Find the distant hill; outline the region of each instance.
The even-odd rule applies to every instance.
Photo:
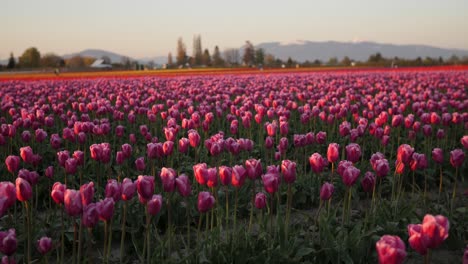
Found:
[[[105,56],[109,57],[112,63],[118,63],[122,61],[122,57],[126,57],[123,55],[108,51],[99,49],[87,49],[80,52],[72,53],[73,54],[68,54],[61,56],[65,59],[69,59],[70,58],[78,55],[84,57],[93,57],[97,59],[101,58],[101,57]]]
[[[468,56],[468,50],[439,48],[425,45],[405,45],[385,44],[373,42],[346,42],[328,41],[324,42],[302,41],[298,41],[290,43],[272,42],[256,44],[255,48],[263,48],[267,52],[282,60],[286,60],[290,57],[295,60],[302,62],[307,60],[312,61],[316,59],[326,61],[333,56],[341,59],[345,56],[355,60],[366,61],[370,55],[380,52],[383,57],[391,58],[396,57],[408,59],[414,59],[418,57],[424,58],[428,56],[435,58],[441,57],[447,59],[453,55],[460,57]]]

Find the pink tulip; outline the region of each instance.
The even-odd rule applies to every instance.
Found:
[[[465,149],[466,150],[468,150],[468,135],[464,135],[460,140],[461,143]]]
[[[140,201],[142,203],[146,203],[152,196],[154,192],[154,180],[155,180],[153,176],[149,176],[139,175],[136,183]]]
[[[421,154],[414,152],[412,156],[412,158],[410,162],[410,168],[412,171],[419,170],[423,170],[428,167],[427,159],[426,158],[425,154]]]
[[[182,197],[188,197],[191,193],[191,187],[189,178],[184,174],[181,175],[175,179],[176,186],[179,193]]]
[[[196,130],[189,130],[188,133],[188,137],[190,144],[190,146],[194,148],[199,146],[201,138],[200,137],[200,136]]]
[[[123,152],[125,159],[127,159],[131,157],[132,153],[132,147],[131,145],[126,143],[121,146],[121,151]]]
[[[37,248],[40,254],[44,255],[51,251],[52,249],[52,239],[49,237],[45,237],[45,236],[41,238],[37,241]]]
[[[125,161],[125,154],[121,151],[117,151],[116,156],[116,162],[118,165],[122,165]]]
[[[175,180],[177,176],[177,175],[174,169],[170,168],[163,167],[161,171],[160,176],[162,183],[164,192],[172,192],[174,191],[176,186],[174,185],[176,184]]]
[[[327,158],[329,162],[333,163],[337,161],[339,157],[339,145],[336,143],[330,143],[328,147],[327,154]]]
[[[41,130],[40,128],[35,130],[35,140],[40,143],[41,142],[43,142],[47,137],[47,132],[45,132],[42,128]]]
[[[206,163],[200,163],[193,166],[194,175],[197,182],[201,185],[205,185],[206,183],[206,178],[207,170],[208,168]]]
[[[24,162],[28,163],[32,163],[33,159],[33,155],[34,155],[32,148],[28,146],[20,148],[20,155]]]
[[[383,158],[375,161],[373,168],[375,172],[378,177],[383,177],[387,176],[390,170],[389,164],[387,160]]]
[[[155,216],[153,215],[157,215],[160,211],[162,206],[163,200],[161,195],[158,195],[154,194],[151,199],[147,202],[147,209],[149,214]]]
[[[66,189],[66,185],[62,184],[59,182],[55,182],[52,188],[51,195],[52,198],[56,204],[63,204],[64,200],[64,194]]]
[[[232,171],[231,184],[236,187],[239,188],[244,184],[246,177],[246,171],[244,167],[240,165],[234,165],[236,166],[232,167]]]
[[[327,162],[326,161],[319,153],[313,153],[309,158],[309,162],[314,173],[321,173],[326,165]]]
[[[464,161],[465,155],[462,149],[456,149],[450,152],[450,162],[453,167],[461,167]]]
[[[443,154],[443,150],[440,148],[434,148],[432,151],[432,159],[437,163],[442,164],[444,159]]]
[[[20,157],[12,155],[9,155],[5,160],[5,162],[7,169],[10,173],[15,173],[18,171],[20,163]]]
[[[179,141],[179,147],[178,149],[180,153],[187,153],[188,151],[188,147],[190,146],[190,142],[189,139],[185,138],[181,138]]]
[[[215,203],[215,198],[208,192],[200,192],[198,195],[198,209],[200,213],[205,213],[212,209]]]
[[[121,184],[114,179],[109,179],[106,185],[105,190],[105,197],[107,198],[111,198],[115,201],[113,202],[117,202],[120,200],[122,192],[121,188]]]
[[[216,168],[208,168],[206,171],[205,180],[206,178],[206,183],[207,187],[212,188],[217,186],[218,184],[218,177]]]
[[[17,248],[17,242],[16,233],[15,229],[12,228],[7,231],[0,232],[0,252],[6,255],[6,256],[10,256],[14,254],[16,252]]]
[[[80,187],[80,191],[82,205],[87,205],[92,202],[94,195],[95,192],[94,187],[94,183],[92,182],[88,182],[90,183],[84,184]]]
[[[329,200],[332,196],[334,192],[334,186],[332,183],[326,182],[322,185],[322,186],[320,190],[320,199],[324,201],[325,201]]]
[[[279,178],[277,174],[269,173],[268,173],[262,176],[262,178],[263,184],[265,189],[268,193],[273,194],[277,192],[279,187]]]
[[[326,132],[321,131],[317,133],[315,137],[317,143],[320,144],[325,144],[326,140],[326,136],[327,136]]]
[[[77,171],[78,161],[74,158],[69,158],[65,163],[65,170],[67,174],[71,175],[76,173]]]
[[[266,195],[262,192],[260,192],[256,194],[255,199],[255,207],[258,209],[262,209],[266,207]]]
[[[406,144],[403,144],[399,146],[397,152],[397,161],[406,165],[411,161],[411,158],[413,154],[414,150],[412,147]]]
[[[45,175],[48,179],[52,179],[54,175],[54,167],[52,166],[48,166],[45,171]]]
[[[174,143],[173,141],[167,141],[163,143],[163,152],[165,156],[169,156],[173,153]]]
[[[296,179],[296,163],[289,160],[283,160],[281,164],[281,173],[282,171],[284,181],[289,184],[294,182]]]
[[[88,228],[92,228],[98,223],[99,219],[99,215],[97,210],[96,203],[91,203],[83,207],[83,212],[81,218],[83,226],[87,227]]]
[[[28,143],[31,139],[32,136],[31,135],[30,131],[25,130],[25,132],[24,130],[21,134],[21,139],[23,143]]]
[[[81,214],[83,205],[82,202],[82,198],[80,192],[76,190],[70,189],[66,189],[64,193],[64,202],[65,210],[69,216],[77,216]]]
[[[429,237],[425,234],[423,233],[422,226],[421,224],[413,225],[415,224],[411,224],[406,228],[408,229],[409,237],[408,241],[411,247],[412,248],[420,254],[422,255],[426,255],[427,253],[429,241]]]
[[[379,262],[381,264],[399,264],[403,263],[403,262],[406,257],[406,249],[404,243],[399,236],[383,235],[380,239],[376,244],[376,248],[378,256]]]
[[[348,160],[354,163],[358,162],[361,157],[361,149],[359,145],[355,143],[350,143],[350,144],[346,146],[346,154],[347,160]]]
[[[0,182],[0,217],[4,215],[9,208],[14,204],[17,198],[16,195],[16,191],[15,186],[13,183],[9,182]]]
[[[102,158],[103,149],[101,144],[94,144],[90,146],[90,152],[91,158],[97,161],[100,161]]]
[[[341,160],[343,161],[340,161],[337,167],[337,173],[342,177],[343,177],[345,169],[351,166],[353,166],[353,163],[349,161],[345,160]]]
[[[145,164],[145,160],[144,157],[140,157],[135,160],[135,166],[138,171],[144,171],[146,166]]]
[[[114,207],[115,203],[113,199],[111,198],[104,198],[106,199],[100,201],[96,203],[96,209],[100,220],[108,222],[112,217],[114,213]]]
[[[375,184],[375,175],[371,172],[366,172],[363,179],[361,181],[361,185],[362,187],[365,192],[372,192]]]
[[[57,157],[60,167],[61,165],[64,169],[66,161],[70,158],[70,155],[68,151],[66,150],[62,151],[57,152]]]
[[[245,169],[246,167],[247,176],[251,179],[255,179],[261,176],[263,172],[262,168],[261,161],[256,159],[249,159],[245,161]]]
[[[422,227],[422,232],[427,236],[429,241],[427,247],[432,249],[436,248],[442,244],[442,242],[448,238],[450,225],[448,219],[441,215],[434,216],[429,214],[426,214],[423,220]]]
[[[272,137],[269,136],[265,138],[265,148],[267,149],[271,149],[274,145],[274,141]]]
[[[125,178],[122,182],[121,186],[122,194],[122,200],[127,201],[131,200],[133,197],[136,191],[136,183],[134,182],[132,182],[132,180],[128,178]]]
[[[62,140],[59,136],[58,134],[52,134],[51,138],[50,139],[50,143],[52,147],[52,148],[57,149],[59,149],[61,146]]]
[[[353,166],[348,166],[344,171],[342,177],[343,182],[346,186],[351,187],[357,180],[359,176],[360,172],[360,170]]]
[[[26,180],[22,178],[18,177],[16,180],[16,196],[19,201],[24,202],[29,200],[32,196],[32,188],[29,182]]]

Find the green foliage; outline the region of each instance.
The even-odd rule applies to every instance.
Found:
[[[21,67],[31,68],[35,68],[40,66],[40,62],[41,56],[39,52],[36,47],[31,47],[24,51],[24,53],[20,56],[19,61],[19,63]]]

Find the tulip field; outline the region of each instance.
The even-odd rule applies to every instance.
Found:
[[[468,148],[468,69],[421,70],[328,71],[324,72],[269,72],[253,74],[246,72],[159,76],[108,76],[87,78],[0,79],[0,255],[3,263],[384,263],[468,263]]]

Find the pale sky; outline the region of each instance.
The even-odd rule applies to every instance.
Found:
[[[208,48],[211,52],[216,44],[222,50],[226,48],[239,47],[249,40],[254,44],[273,41],[290,42],[297,40],[324,41],[330,40],[341,41],[372,41],[397,44],[424,44],[438,47],[468,49],[468,0],[341,0],[320,1],[316,0],[239,0],[235,1],[209,0],[178,0],[174,1],[146,0],[127,1],[123,0],[83,0],[75,1],[53,0],[0,0],[0,59],[7,58],[12,51],[17,58],[27,47],[36,46],[41,53],[54,52],[61,55],[91,48],[107,50],[136,58],[159,56],[166,56],[169,51],[174,53],[178,37],[182,37],[187,47],[188,52],[192,53],[192,39],[195,34],[201,34],[203,48]]]

